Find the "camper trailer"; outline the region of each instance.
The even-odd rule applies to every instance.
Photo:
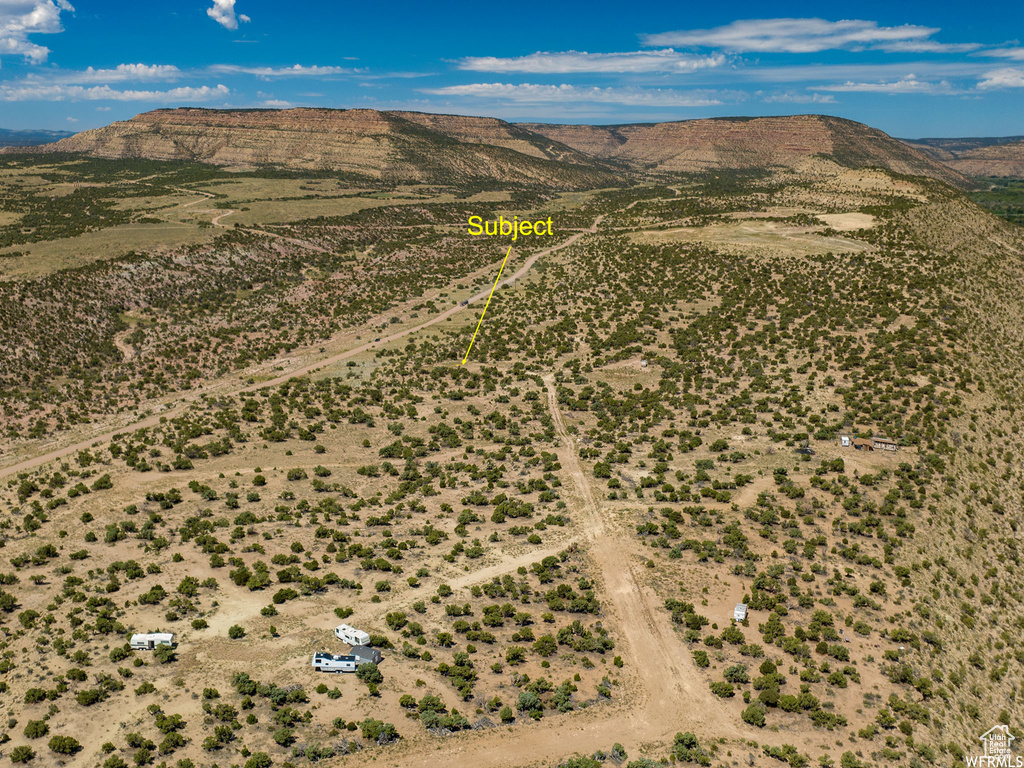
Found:
[[[336,673],[355,672],[360,662],[354,655],[335,655],[325,652],[315,652],[312,661],[312,666],[315,670],[323,672]]]
[[[369,634],[345,624],[336,627],[334,631],[336,637],[343,642],[351,646],[364,646],[369,644],[370,638]]]
[[[154,650],[159,646],[166,646],[175,647],[174,633],[146,633],[144,634],[133,634],[130,639],[130,647],[134,650]]]
[[[737,621],[741,622],[746,619],[747,613],[747,604],[740,603],[735,605],[733,618]]]

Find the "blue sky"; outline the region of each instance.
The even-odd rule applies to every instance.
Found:
[[[494,116],[515,121],[617,123],[738,115],[825,113],[862,121],[900,137],[1024,135],[1024,15],[1019,4],[879,3],[819,4],[598,2],[562,4],[523,1],[512,5],[411,2],[370,3],[249,0],[198,0],[148,3],[89,0],[0,0],[0,127],[84,130],[156,108],[178,106],[379,108]]]

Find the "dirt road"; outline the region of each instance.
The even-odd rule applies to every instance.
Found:
[[[115,434],[157,425],[161,418],[170,418],[179,414],[184,408],[210,389],[206,387],[174,407],[148,417],[47,452],[0,468],[0,478],[37,467],[47,462],[65,457],[90,447],[95,443],[109,442]],[[265,387],[277,386],[294,377],[305,375],[324,366],[333,364],[361,354],[383,344],[396,341],[430,327],[464,311],[473,311],[472,304],[487,298],[490,289],[485,289],[468,299],[469,305],[458,304],[420,324],[380,338],[379,342],[369,342],[329,357],[293,369],[259,385]],[[498,282],[498,288],[509,286],[527,273],[539,258],[570,246],[586,234],[595,232],[603,216],[598,216],[589,229],[577,232],[555,246],[533,254],[512,274]],[[253,388],[249,385],[239,385],[223,394],[230,395]],[[499,262],[494,265],[495,270],[498,266]]]
[[[567,432],[558,402],[552,375],[544,378],[548,392],[549,406],[556,430],[563,444],[558,453],[561,465],[573,478],[582,502],[580,511],[592,558],[598,570],[603,587],[599,592],[611,617],[612,634],[636,676],[630,681],[635,687],[638,700],[633,707],[634,727],[650,739],[670,738],[685,722],[685,729],[740,738],[749,735],[737,728],[723,703],[711,693],[692,662],[689,650],[674,629],[661,601],[643,579],[646,558],[633,531],[605,518],[595,498],[572,437]]]
[[[594,566],[605,615],[601,619],[616,641],[616,653],[624,657],[623,685],[615,688],[611,703],[543,720],[446,737],[441,742],[410,724],[401,730],[409,737],[387,750],[387,764],[407,768],[431,768],[438,765],[442,750],[445,764],[454,768],[502,768],[552,765],[574,753],[589,754],[620,742],[632,758],[654,746],[651,757],[663,757],[676,732],[692,731],[702,738],[764,739],[765,733],[741,728],[723,702],[711,693],[653,590],[644,585],[645,560],[636,535],[604,514],[580,461],[573,438],[567,432],[557,400],[552,374],[545,375],[548,404],[561,444],[557,451],[562,468],[573,478],[576,494],[568,501]],[[495,575],[515,569],[517,559],[486,569]],[[363,764],[361,755],[343,759],[341,766]]]

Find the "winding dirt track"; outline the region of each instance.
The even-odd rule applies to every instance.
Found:
[[[653,590],[644,585],[645,556],[630,528],[610,517],[595,497],[557,402],[553,373],[544,377],[548,395],[548,405],[561,445],[556,449],[561,465],[573,479],[575,493],[566,498],[593,566],[605,614],[602,620],[611,633],[626,664],[610,703],[553,718],[456,735],[439,740],[412,725],[402,728],[408,738],[387,749],[386,764],[412,768],[431,768],[443,762],[455,768],[504,768],[512,766],[548,765],[576,752],[587,754],[620,741],[632,756],[652,747],[659,757],[676,732],[689,729],[701,736],[735,739],[764,738],[768,734],[741,729],[722,702],[709,691]],[[266,388],[368,351],[379,344],[393,342],[437,324],[470,307],[458,304],[421,324],[300,367],[258,385]],[[117,433],[153,425],[183,410],[194,398],[162,413],[0,469],[0,477],[22,471],[111,439]],[[580,231],[553,247],[531,255],[515,272],[499,282],[499,287],[508,286],[526,274],[541,257],[571,245],[589,232],[596,232],[602,217],[598,217],[589,229]],[[459,578],[459,583],[473,583],[513,570],[526,556],[512,558]],[[365,765],[362,754],[340,758],[339,766]],[[470,304],[487,298],[489,288],[468,299]],[[529,557],[530,563],[548,553],[534,552]],[[236,392],[251,388],[238,385]]]
[[[116,434],[157,425],[161,418],[170,418],[176,416],[190,403],[197,399],[200,392],[191,398],[183,400],[179,405],[146,418],[91,437],[0,468],[0,479],[30,469],[88,448],[97,442],[108,442]],[[380,342],[369,342],[343,352],[291,370],[273,379],[260,383],[259,388],[279,385],[294,377],[306,375],[316,369],[356,356],[384,343],[396,341],[441,322],[463,311],[472,311],[470,306],[458,304],[418,325],[380,338]],[[569,246],[588,233],[595,233],[603,216],[598,216],[589,229],[580,231],[553,247],[532,254],[515,272],[498,283],[498,288],[510,285],[529,271],[539,258]],[[486,299],[490,289],[485,289],[469,299],[469,304]],[[252,388],[252,385],[238,386],[222,394],[231,395]],[[499,261],[493,267],[498,268]],[[308,247],[307,243],[299,243]]]

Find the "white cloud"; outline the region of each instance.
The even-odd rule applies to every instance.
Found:
[[[279,109],[284,109],[294,107],[293,103],[285,100],[275,99],[267,99],[259,103],[261,107]]]
[[[879,50],[887,52],[913,52],[936,53],[960,53],[974,51],[982,47],[979,43],[942,43],[931,40],[903,40],[872,46],[872,50]]]
[[[231,30],[237,30],[239,21],[246,23],[251,20],[247,15],[243,14],[236,15],[235,8],[235,4],[236,0],[213,0],[213,6],[207,9],[207,15],[225,28]]]
[[[657,122],[666,120],[665,112],[656,107],[631,109],[625,114],[616,105],[563,102],[536,104],[505,102],[486,105],[486,116],[513,121],[520,121],[561,123],[582,121],[606,124],[628,122]],[[439,102],[432,98],[415,98],[383,101],[370,97],[364,97],[360,103],[360,107],[386,110],[436,112],[442,103],[445,114],[473,116],[481,116],[481,106],[477,103],[462,104],[452,101]]]
[[[625,87],[588,87],[565,84],[558,85],[485,83],[477,83],[421,90],[421,92],[434,95],[500,99],[520,103],[584,102],[591,103],[606,103],[639,106],[678,107],[700,107],[718,105],[723,103],[720,97],[724,95],[733,100],[741,99],[743,94],[705,91],[685,91],[670,89],[648,89]]]
[[[58,33],[63,31],[60,21],[61,11],[75,12],[73,6],[65,0],[0,0],[0,55],[20,55],[34,63],[43,63],[47,58],[50,49],[32,42],[28,39],[29,35]]]
[[[641,36],[645,45],[658,46],[709,47],[738,52],[776,52],[805,53],[836,49],[856,49],[879,44],[891,45],[900,42],[924,40],[941,30],[912,24],[895,27],[880,27],[876,22],[864,20],[842,20],[834,22],[818,18],[778,18],[754,20],[738,20],[724,26],[701,30],[684,30]]]
[[[977,88],[982,89],[1017,88],[1024,88],[1024,70],[1015,68],[1005,68],[989,72],[984,75],[984,79],[979,82]]]
[[[532,74],[569,73],[650,73],[655,72],[684,73],[721,66],[726,60],[725,55],[697,56],[683,54],[670,48],[646,52],[594,53],[572,51],[551,53],[539,52],[524,56],[511,58],[483,57],[468,57],[458,61],[458,68],[462,70],[501,73],[528,73]]]
[[[837,92],[859,92],[897,94],[917,93],[926,94],[951,94],[960,92],[953,89],[947,81],[934,82],[919,80],[914,74],[910,74],[896,81],[860,82],[849,81],[839,84],[812,87],[811,90]]]
[[[973,55],[979,56],[1002,58],[1024,61],[1024,47],[1015,47],[1011,48],[994,49],[979,52]]]
[[[226,74],[231,75],[246,74],[264,78],[289,77],[322,77],[329,76],[359,74],[362,70],[333,66],[305,66],[298,64],[288,67],[247,67],[222,64],[210,66],[210,71],[219,74]]]
[[[135,80],[169,80],[176,79],[181,73],[177,66],[171,65],[149,65],[138,63],[132,64],[119,64],[115,69],[94,69],[90,66],[86,71],[86,76],[98,82],[105,82]]]
[[[98,100],[124,101],[177,102],[202,101],[229,96],[230,91],[225,85],[193,87],[181,87],[163,91],[145,90],[115,90],[106,85],[87,87],[76,85],[44,84],[27,82],[16,84],[4,83],[0,85],[0,101],[93,101]]]
[[[993,64],[976,61],[930,61],[896,62],[887,61],[886,63],[818,64],[805,64],[789,66],[740,67],[730,70],[730,77],[773,84],[784,83],[829,83],[850,80],[855,82],[899,80],[911,71],[919,78],[928,80],[977,78],[990,69]]]
[[[788,91],[787,92],[764,95],[762,101],[766,103],[811,103],[818,104],[822,103],[831,104],[837,103],[834,97],[830,94],[824,94],[814,93],[812,94]]]
[[[175,65],[149,65],[137,63],[133,64],[121,64],[111,69],[97,69],[90,67],[80,71],[71,71],[56,69],[32,74],[27,80],[39,82],[71,84],[82,83],[107,83],[131,81],[162,81],[178,79],[183,73]]]

